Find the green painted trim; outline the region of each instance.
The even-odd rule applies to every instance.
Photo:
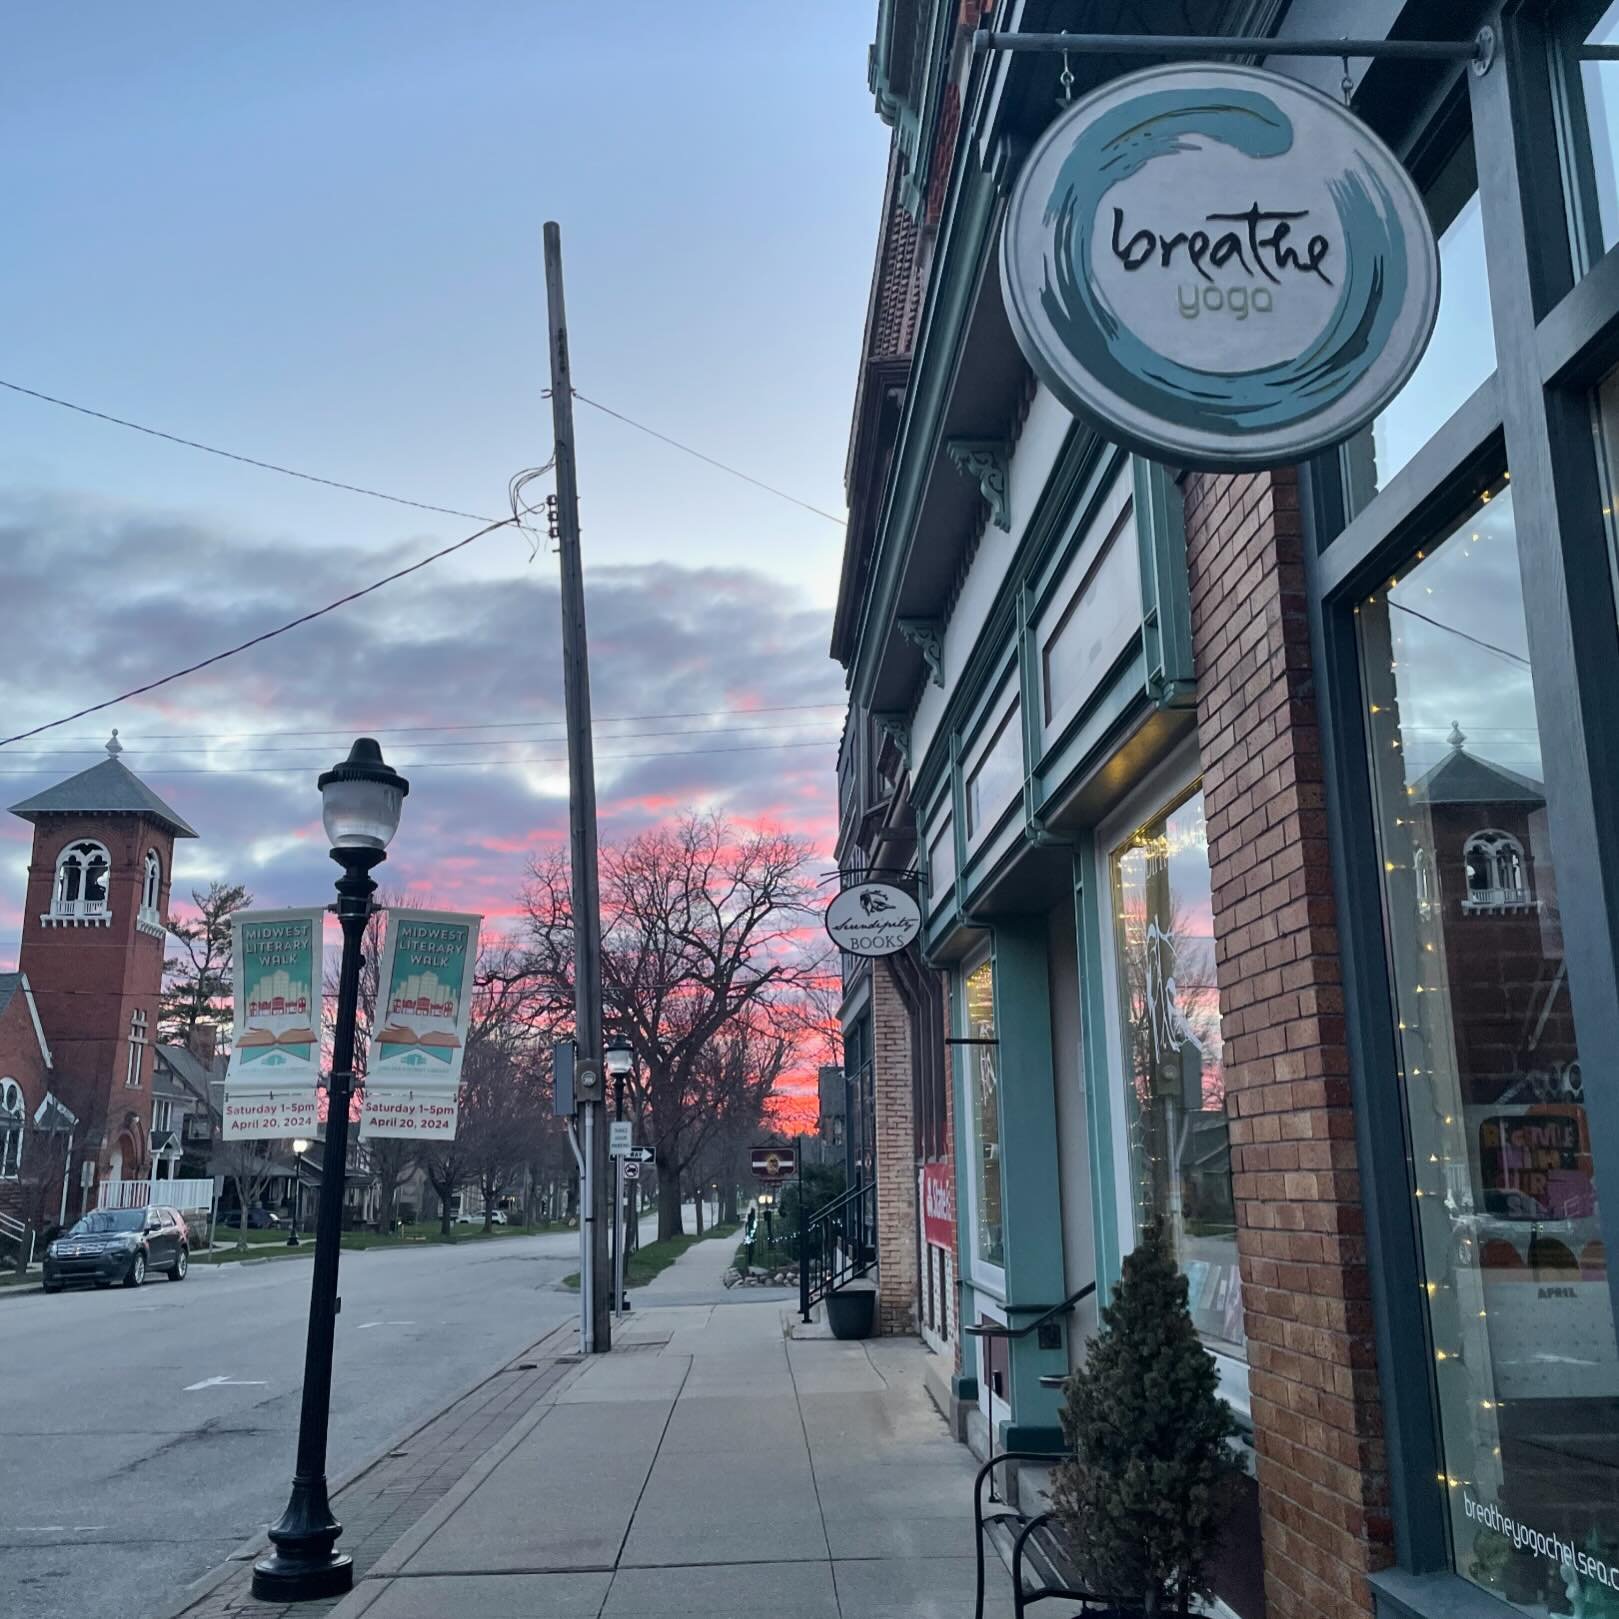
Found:
[[[950,1384],[952,1396],[964,1402],[976,1404],[979,1397],[979,1386],[976,1376],[961,1374],[952,1375]]]
[[[1136,534],[1140,553],[1143,643],[1147,658],[1146,692],[1161,708],[1195,707],[1196,679],[1192,649],[1183,496],[1164,466],[1135,455],[1132,459]]]
[[[994,984],[999,1080],[1001,1194],[1007,1298],[1010,1303],[1046,1303],[1066,1296],[1063,1251],[1058,1213],[1061,1197],[1045,915],[999,920],[994,929]],[[1068,1371],[1066,1341],[1057,1349],[1041,1349],[1037,1334],[1008,1340],[1012,1422],[1050,1426],[1058,1419],[1057,1391],[1040,1387],[1040,1376]]]
[[[1113,1087],[1107,1039],[1107,1013],[1101,928],[1104,916],[1111,915],[1111,900],[1096,893],[1097,854],[1094,834],[1088,831],[1075,839],[1074,864],[1075,907],[1081,1002],[1081,1038],[1085,1088],[1093,1218],[1099,1302],[1105,1305],[1121,1272],[1116,1169],[1113,1150]]]

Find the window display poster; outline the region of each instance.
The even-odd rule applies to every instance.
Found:
[[[391,908],[380,974],[368,1084],[383,1089],[454,1091],[459,1081],[469,1021],[481,916]]]

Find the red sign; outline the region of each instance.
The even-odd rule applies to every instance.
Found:
[[[945,1163],[925,1163],[921,1172],[921,1190],[924,1234],[928,1243],[951,1250],[955,1247],[956,1234],[953,1183],[950,1166]]]
[[[751,1166],[753,1175],[760,1180],[775,1181],[791,1178],[796,1172],[796,1147],[770,1147],[751,1149]]]

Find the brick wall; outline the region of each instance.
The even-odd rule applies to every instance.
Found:
[[[36,825],[24,906],[19,965],[30,981],[56,1067],[58,1095],[81,1119],[81,1144],[90,1149],[99,1137],[98,1167],[104,1173],[111,1151],[124,1139],[124,1179],[138,1178],[144,1173],[164,949],[162,937],[136,926],[146,850],[156,849],[163,867],[158,914],[167,920],[173,848],[173,837],[154,824],[134,815],[64,815],[42,817]],[[85,839],[101,842],[109,853],[108,925],[44,926],[40,917],[50,910],[57,858],[66,844]],[[148,1039],[137,1086],[126,1085],[131,1017],[136,1008],[145,1011]]]
[[[878,1211],[879,1329],[882,1333],[914,1333],[917,1329],[917,1300],[920,1281],[917,1250],[918,1202],[913,1117],[914,1097],[909,1016],[887,963],[879,962],[873,970],[871,1008]]]
[[[1392,1561],[1390,1522],[1318,735],[1314,710],[1297,481],[1287,471],[1240,477],[1191,475],[1185,487],[1192,621],[1222,1023],[1269,1615],[1359,1619],[1373,1610],[1365,1575]]]

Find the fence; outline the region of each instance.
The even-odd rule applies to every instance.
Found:
[[[215,1184],[212,1178],[132,1180],[103,1181],[98,1189],[97,1206],[103,1209],[144,1208],[151,1204],[163,1205],[187,1211],[210,1211],[213,1204]]]

